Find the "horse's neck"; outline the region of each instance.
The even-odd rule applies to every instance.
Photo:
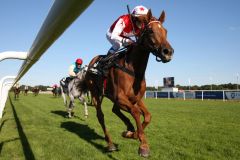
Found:
[[[77,75],[76,80],[79,81],[83,79],[83,73],[80,73],[83,71],[80,71]]]
[[[132,66],[133,70],[133,71],[137,77],[144,78],[145,73],[148,62],[149,57],[150,53],[149,51],[145,50],[142,46],[136,45],[135,47],[134,45],[130,52],[132,53],[128,54],[127,59],[129,65]]]

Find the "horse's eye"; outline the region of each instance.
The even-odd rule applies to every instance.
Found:
[[[148,31],[150,35],[151,34],[153,33],[153,30],[150,30]]]

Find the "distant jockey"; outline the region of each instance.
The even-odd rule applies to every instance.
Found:
[[[79,59],[76,59],[75,63],[72,64],[69,68],[69,76],[72,78],[76,77],[78,73],[79,72],[83,69],[82,66],[83,60],[81,58],[77,58]]]
[[[54,89],[54,88],[58,88],[58,86],[59,85],[55,84],[51,87]]]
[[[60,82],[60,83],[63,87],[64,88],[66,89],[67,88],[70,81],[77,76],[78,72],[79,72],[83,69],[82,66],[83,60],[80,58],[76,59],[75,62],[71,65],[70,65],[68,73],[69,73],[69,77],[63,78]]]

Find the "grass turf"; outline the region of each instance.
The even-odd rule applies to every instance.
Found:
[[[54,159],[58,160],[75,159],[92,159],[97,160],[104,159],[114,159],[124,160],[145,159],[138,156],[139,141],[122,138],[121,134],[126,128],[119,118],[111,112],[112,104],[109,100],[104,99],[102,108],[105,115],[105,122],[114,143],[118,145],[118,151],[110,153],[106,152],[106,145],[102,130],[97,120],[94,106],[89,108],[89,119],[84,119],[83,106],[76,102],[75,117],[71,119],[65,118],[65,109],[61,98],[53,98],[52,95],[40,95],[36,97],[30,94],[29,96],[20,95],[19,100],[14,100],[12,94],[7,101],[0,127],[0,159]],[[145,103],[148,107],[152,115],[152,121],[145,131],[150,147],[151,152],[149,159],[167,159],[218,159],[239,159],[240,155],[240,102],[234,102],[210,101],[188,100],[146,99]],[[127,116],[134,122],[130,115],[126,113]]]

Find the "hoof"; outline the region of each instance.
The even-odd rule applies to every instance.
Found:
[[[107,152],[112,152],[117,150],[116,146],[113,144],[111,145],[109,145],[107,149],[109,151]]]
[[[150,154],[150,150],[147,148],[139,148],[139,152],[138,150],[139,155],[146,158],[147,156],[148,158]]]
[[[73,118],[69,115],[64,116],[67,118]]]
[[[85,115],[86,120],[88,117],[88,115]]]
[[[122,131],[122,135],[124,138],[128,138],[137,139],[138,138],[136,134],[136,132],[128,131],[124,131],[123,133]]]

